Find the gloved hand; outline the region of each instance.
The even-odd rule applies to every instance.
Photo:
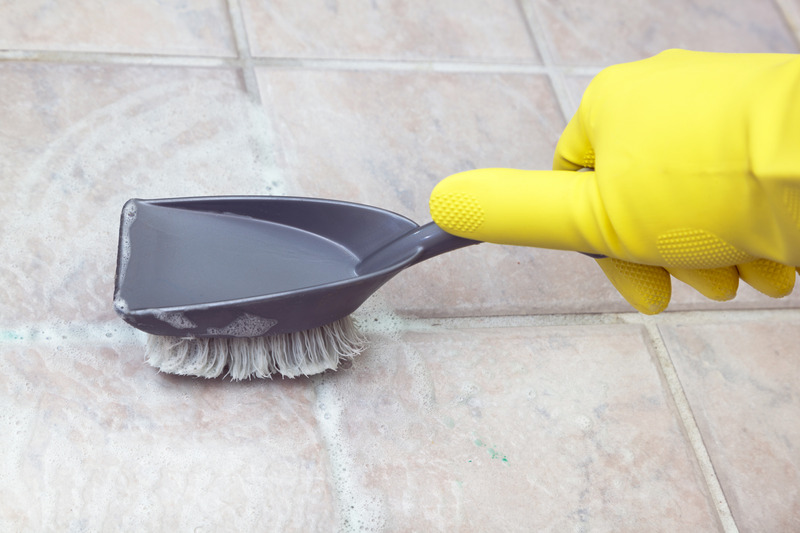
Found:
[[[791,293],[800,261],[800,56],[785,54],[723,54],[669,50],[649,59],[606,68],[589,84],[579,109],[558,141],[552,171],[526,171],[506,169],[481,169],[453,175],[440,182],[431,193],[430,208],[435,223],[452,234],[483,241],[577,251],[607,256],[597,261],[613,284],[636,309],[650,315],[664,310],[670,300],[670,273],[716,301],[734,298],[740,277],[769,296],[780,297]]]

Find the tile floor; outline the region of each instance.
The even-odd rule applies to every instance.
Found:
[[[30,0],[0,3],[0,250],[0,531],[798,531],[800,522],[800,295],[774,301],[744,287],[730,304],[712,304],[678,283],[669,312],[651,319],[630,312],[589,259],[569,253],[484,245],[448,254],[403,272],[356,313],[372,347],[346,369],[312,378],[235,383],[160,375],[142,363],[144,336],[118,321],[111,307],[119,211],[126,198],[227,194],[287,194],[329,197],[373,204],[427,222],[427,195],[437,180],[456,171],[485,166],[548,168],[555,143],[592,75],[608,64],[646,57],[668,47],[723,51],[800,52],[800,0],[667,1],[547,0],[394,1],[124,0],[112,2]]]

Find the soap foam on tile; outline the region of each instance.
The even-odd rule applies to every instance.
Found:
[[[424,362],[424,356],[412,347],[403,343],[402,336],[407,327],[407,322],[390,310],[381,295],[378,293],[367,300],[353,315],[357,322],[366,334],[378,334],[399,345],[403,345],[407,366],[412,376],[412,392],[426,412],[430,412],[434,407],[435,402],[433,382]],[[372,350],[369,355],[376,358],[376,365],[384,367],[388,364],[393,364],[391,355],[382,354],[379,350]]]
[[[357,531],[376,531],[393,527],[388,511],[390,503],[383,500],[383,495],[365,486],[369,476],[368,467],[384,468],[386,459],[363,442],[353,443],[359,436],[350,431],[370,431],[345,417],[352,416],[361,398],[386,398],[380,414],[370,415],[381,421],[376,433],[367,437],[393,441],[395,445],[403,447],[406,440],[414,441],[418,435],[411,434],[418,429],[409,425],[409,409],[421,408],[423,412],[429,412],[436,408],[432,380],[425,366],[423,356],[403,342],[403,333],[407,328],[406,321],[394,313],[386,304],[380,293],[375,293],[353,315],[354,320],[370,339],[370,346],[362,356],[354,360],[353,367],[341,373],[314,376],[317,399],[316,414],[322,437],[329,455],[340,509],[343,515],[343,529]],[[410,372],[412,402],[410,406],[399,398],[398,391],[388,389],[384,377]],[[401,357],[396,353],[401,346]]]
[[[385,514],[386,503],[377,495],[370,492],[361,484],[362,472],[358,467],[349,444],[349,439],[345,432],[342,412],[345,400],[342,392],[328,375],[323,374],[313,377],[317,402],[315,409],[318,426],[330,460],[334,485],[342,520],[341,529],[345,531],[385,531],[387,518]]]
[[[357,460],[351,442],[352,437],[347,431],[346,408],[353,399],[359,397],[358,390],[354,390],[351,379],[364,363],[363,358],[369,357],[369,366],[390,366],[392,362],[373,341],[366,353],[354,360],[353,367],[343,371],[349,374],[323,374],[313,377],[317,401],[315,413],[322,438],[330,460],[333,479],[342,520],[341,529],[347,531],[383,531],[388,527],[387,502],[364,486],[364,475],[363,464]],[[373,340],[381,338],[393,341],[399,340],[402,329],[402,320],[388,309],[379,295],[373,295],[353,314],[353,318],[360,330]],[[370,458],[377,461],[381,458]]]

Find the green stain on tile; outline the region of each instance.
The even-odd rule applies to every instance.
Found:
[[[489,452],[492,459],[500,459],[502,462],[507,464],[508,462],[507,456],[502,454],[494,449],[489,447],[488,452]]]
[[[487,450],[490,455],[491,459],[498,459],[507,464],[509,462],[506,455],[504,455],[493,448],[487,448]],[[473,441],[476,446],[481,447],[487,447],[487,444],[482,441],[482,440],[478,438]],[[468,462],[472,462],[471,460]]]
[[[10,340],[14,341],[23,339],[21,335],[15,332],[11,331],[4,331],[0,332],[0,340],[8,341]]]

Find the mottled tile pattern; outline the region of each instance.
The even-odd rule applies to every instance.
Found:
[[[481,0],[424,2],[420,1],[358,2],[332,0],[307,2],[260,0],[243,0],[252,52],[255,56],[274,57],[388,59],[418,60],[455,59],[486,60],[516,62],[538,62],[538,57],[518,6],[514,0],[487,2]]]
[[[434,328],[428,331],[406,331],[378,343],[347,372],[326,377],[341,405],[341,430],[350,460],[358,468],[345,474],[357,486],[375,498],[375,517],[386,530],[533,531],[594,531],[673,530],[682,527],[697,531],[715,531],[715,518],[689,450],[659,382],[659,376],[640,330],[634,326],[607,327],[462,329]]]
[[[796,39],[800,42],[800,0],[777,0],[777,3],[783,12],[787,24],[795,34]]]
[[[526,75],[422,72],[377,72],[326,70],[275,70],[261,67],[258,72],[263,104],[274,125],[286,175],[298,181],[306,194],[375,204],[421,221],[429,221],[428,198],[433,185],[449,174],[480,167],[544,168],[550,166],[555,143],[565,123],[556,106],[552,89],[546,77]]]
[[[440,178],[465,169],[494,166],[548,169],[556,141],[594,73],[610,63],[639,59],[673,46],[708,50],[798,52],[800,5],[797,0],[677,2],[586,1],[298,2],[251,0],[44,1],[0,3],[0,447],[0,531],[737,531],[792,531],[798,529],[799,369],[797,356],[800,294],[773,301],[744,286],[735,302],[716,305],[676,282],[671,310],[688,311],[644,321],[627,307],[590,259],[577,254],[482,244],[433,259],[397,275],[355,315],[371,341],[369,349],[345,369],[308,379],[241,382],[183,379],[161,374],[143,364],[144,336],[115,318],[111,305],[120,209],[126,199],[225,194],[311,195],[373,204],[427,223],[429,191]]]
[[[536,17],[557,63],[569,65],[603,65],[645,58],[669,48],[724,52],[777,52],[796,53],[799,45],[775,3],[758,0],[711,0],[700,2],[689,0],[660,0],[643,4],[634,0],[622,0],[611,2],[600,2],[589,0],[524,0],[532,6],[530,13]]]
[[[736,521],[742,531],[793,531],[800,525],[800,400],[798,385],[800,381],[800,330],[796,321],[701,325],[685,324],[661,327],[671,356],[675,364]]]
[[[160,375],[142,364],[142,346],[88,338],[85,344],[55,340],[4,351],[0,360],[0,389],[4,405],[0,419],[0,441],[2,445],[3,502],[0,506],[0,526],[4,531],[83,530],[217,530],[257,531],[268,525],[276,530],[325,531],[338,520],[328,476],[329,469],[316,426],[313,390],[307,381],[260,381],[237,384]]]
[[[82,52],[104,52],[225,56],[236,56],[226,4],[223,0],[193,0],[190,4],[180,0],[119,0],[109,3],[86,0],[28,0],[2,2],[0,22],[0,49],[47,50]]]

